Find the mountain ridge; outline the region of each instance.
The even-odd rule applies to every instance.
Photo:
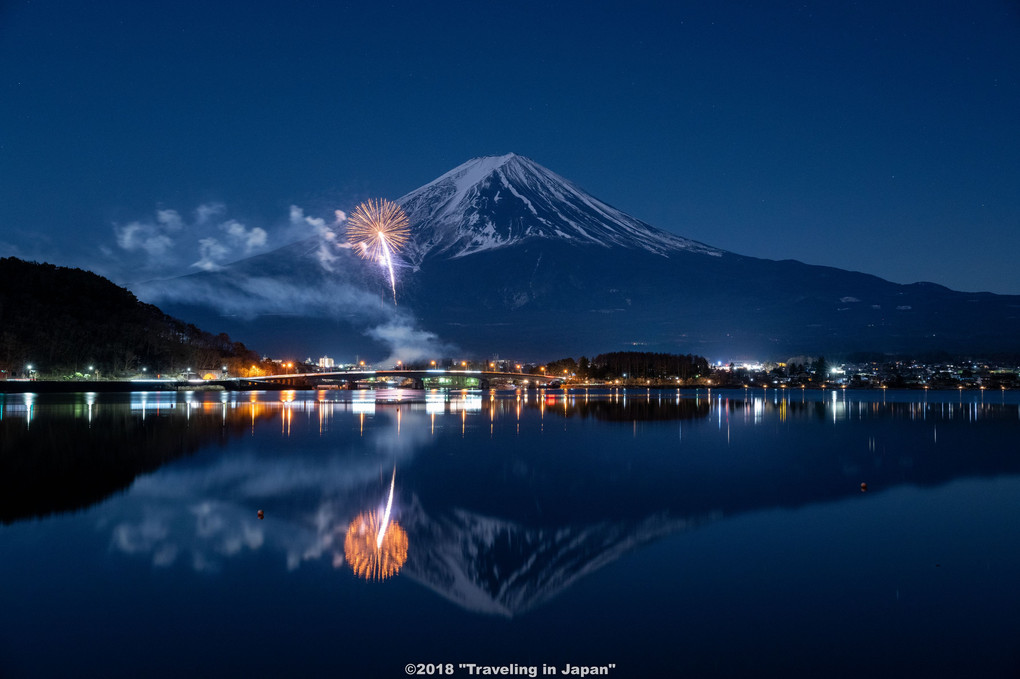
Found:
[[[567,180],[521,155],[509,154],[474,158],[399,198],[410,220],[411,238],[397,258],[396,307],[379,264],[358,259],[337,232],[237,262],[220,271],[161,282],[156,298],[191,306],[170,311],[210,323],[209,310],[245,316],[246,328],[228,322],[229,332],[255,338],[272,350],[301,342],[300,352],[320,355],[390,351],[391,358],[436,358],[438,344],[476,355],[512,355],[528,360],[635,348],[725,358],[750,356],[784,359],[790,355],[868,351],[904,353],[971,353],[1016,351],[1020,327],[1020,296],[954,291],[934,283],[896,284],[870,274],[788,260],[768,260],[729,252],[652,227],[596,199]],[[264,314],[290,314],[287,323]],[[300,324],[302,338],[286,335]]]

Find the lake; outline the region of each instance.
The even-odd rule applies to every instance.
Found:
[[[1020,671],[1020,537],[1020,409],[1014,392],[577,390],[503,392],[349,391],[0,395],[0,676],[251,677],[549,676],[567,674],[624,677],[899,677],[1016,676]]]

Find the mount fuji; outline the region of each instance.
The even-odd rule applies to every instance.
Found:
[[[576,245],[598,245],[603,247],[645,251],[666,256],[673,252],[688,251],[719,256],[723,251],[654,228],[596,199],[558,175],[524,157],[509,155],[473,159],[399,199],[414,228],[414,241],[405,255],[415,264],[420,264],[428,257],[459,258],[485,251],[518,245],[530,239],[552,239]]]
[[[397,308],[386,295],[388,282],[375,264],[358,259],[337,231],[323,229],[314,237],[207,272],[135,286],[139,296],[180,317],[241,338],[266,352],[308,355],[388,354],[406,359],[460,353],[538,360],[622,350],[667,351],[725,358],[742,355],[781,358],[800,353],[829,355],[857,351],[926,353],[942,351],[975,353],[1016,351],[1020,325],[1020,296],[957,292],[932,283],[896,284],[868,274],[786,260],[766,260],[732,253],[658,229],[609,206],[553,172],[519,155],[474,158],[397,200],[409,218],[411,235],[398,260]]]

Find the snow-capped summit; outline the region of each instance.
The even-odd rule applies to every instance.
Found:
[[[459,257],[515,244],[531,238],[553,238],[577,243],[645,250],[661,255],[683,250],[712,255],[722,254],[720,250],[655,228],[596,199],[569,181],[527,158],[511,153],[506,155],[474,158],[399,199],[411,222],[412,240],[403,254],[418,266],[427,256]]]

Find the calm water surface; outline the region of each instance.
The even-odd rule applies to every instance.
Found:
[[[402,677],[408,663],[434,675],[480,676],[481,666],[505,666],[519,677],[567,667],[603,668],[612,677],[1017,676],[1020,671],[1020,537],[1020,414],[1014,393],[579,391],[519,392],[290,392],[98,395],[0,396],[0,676]]]

